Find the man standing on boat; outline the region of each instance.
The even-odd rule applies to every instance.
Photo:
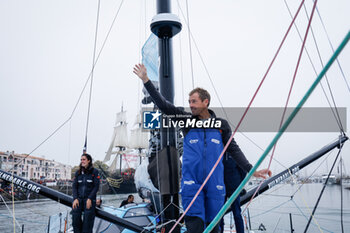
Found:
[[[183,108],[176,107],[165,99],[156,89],[148,77],[146,68],[143,64],[139,64],[134,67],[133,72],[142,80],[147,91],[148,91],[154,102],[162,112],[168,115],[176,115],[187,116],[191,121],[195,120],[200,125],[207,125],[208,122],[213,120],[219,124],[209,128],[194,128],[184,127],[183,157],[182,170],[181,191],[182,203],[184,210],[188,207],[196,193],[202,185],[205,179],[216,162],[222,151],[224,146],[228,141],[231,136],[232,132],[227,121],[223,119],[217,118],[214,112],[208,108],[210,101],[210,94],[205,90],[201,88],[196,88],[189,93],[189,101],[191,113],[183,111]],[[204,231],[205,226],[211,222],[224,204],[226,192],[225,192],[223,163],[221,162],[217,167],[198,197],[194,202],[185,217],[185,221],[188,233],[199,233]],[[232,140],[227,150],[236,162],[244,171],[248,172],[252,167],[234,140]],[[271,174],[270,170],[264,169],[254,173],[254,176],[265,178],[266,174]],[[212,232],[219,232],[219,226],[216,226]]]
[[[72,214],[73,227],[74,233],[92,233],[95,216],[96,194],[98,190],[100,181],[100,177],[98,173],[98,170],[93,167],[92,162],[92,157],[88,154],[84,153],[81,157],[81,162],[79,168],[74,177],[72,189],[73,193]],[[83,221],[82,218],[82,212],[84,212]]]

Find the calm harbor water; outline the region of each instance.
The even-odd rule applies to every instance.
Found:
[[[257,229],[262,222],[268,232],[291,232],[290,227],[289,213],[292,213],[292,219],[294,232],[304,232],[307,223],[323,186],[324,185],[315,183],[313,184],[306,184],[302,185],[299,191],[294,193],[300,186],[300,184],[290,185],[291,184],[280,185],[267,193],[260,196],[249,206],[249,210],[251,218],[252,228]],[[341,187],[337,185],[330,185],[326,187],[314,216],[314,220],[309,227],[308,232],[341,232]],[[350,190],[343,188],[343,214],[344,232],[350,232]],[[229,217],[226,214],[226,219]],[[291,197],[295,193],[295,196]]]
[[[292,213],[293,225],[295,232],[303,232],[313,207],[322,188],[322,184],[304,184],[291,200],[291,196],[297,190],[300,185],[291,185],[279,185],[272,190],[253,201],[249,208],[251,219],[252,228],[257,229],[262,222],[268,232],[290,232],[290,228],[289,213]],[[23,203],[17,203],[14,205],[16,220],[15,224],[16,232],[21,232],[20,226],[24,225],[24,232],[37,233],[47,232],[47,227],[50,215],[51,219],[58,218],[58,213],[62,212],[65,216],[71,209],[53,201],[45,200],[46,201]],[[341,232],[340,209],[340,186],[334,185],[332,186],[327,186],[317,209],[314,220],[309,228],[308,232]],[[12,215],[12,205],[10,204],[8,208],[4,205],[0,205],[0,232],[5,233],[14,232],[14,225]],[[343,188],[343,214],[344,232],[350,232],[350,190]],[[104,204],[109,205],[119,206],[122,200],[126,199],[127,195],[119,195],[117,196],[109,195],[103,197]],[[230,215],[226,215],[225,220],[225,232],[229,232],[231,220]],[[136,201],[141,201],[137,194],[134,194]],[[64,223],[61,221],[62,229]]]

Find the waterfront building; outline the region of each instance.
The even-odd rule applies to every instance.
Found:
[[[13,152],[0,152],[0,169],[7,171],[13,167],[14,174],[22,177],[26,179],[35,180],[71,180],[71,171],[72,167],[70,165],[66,165],[56,161],[24,154],[17,154]]]

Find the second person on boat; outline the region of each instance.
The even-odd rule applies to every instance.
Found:
[[[74,233],[92,233],[94,223],[95,215],[96,198],[96,194],[98,190],[100,181],[100,177],[98,173],[98,170],[93,167],[92,161],[92,157],[88,154],[82,154],[79,169],[75,174],[73,182],[73,194],[72,213],[72,217]],[[82,212],[84,215],[82,220]]]

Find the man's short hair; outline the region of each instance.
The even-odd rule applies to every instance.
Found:
[[[135,197],[133,195],[129,195],[128,198],[129,199]]]
[[[211,97],[210,96],[209,92],[206,90],[202,88],[198,87],[194,89],[189,93],[189,96],[193,95],[194,93],[198,93],[199,97],[202,100],[200,101],[205,101],[203,100],[208,99],[208,105],[209,107]]]

